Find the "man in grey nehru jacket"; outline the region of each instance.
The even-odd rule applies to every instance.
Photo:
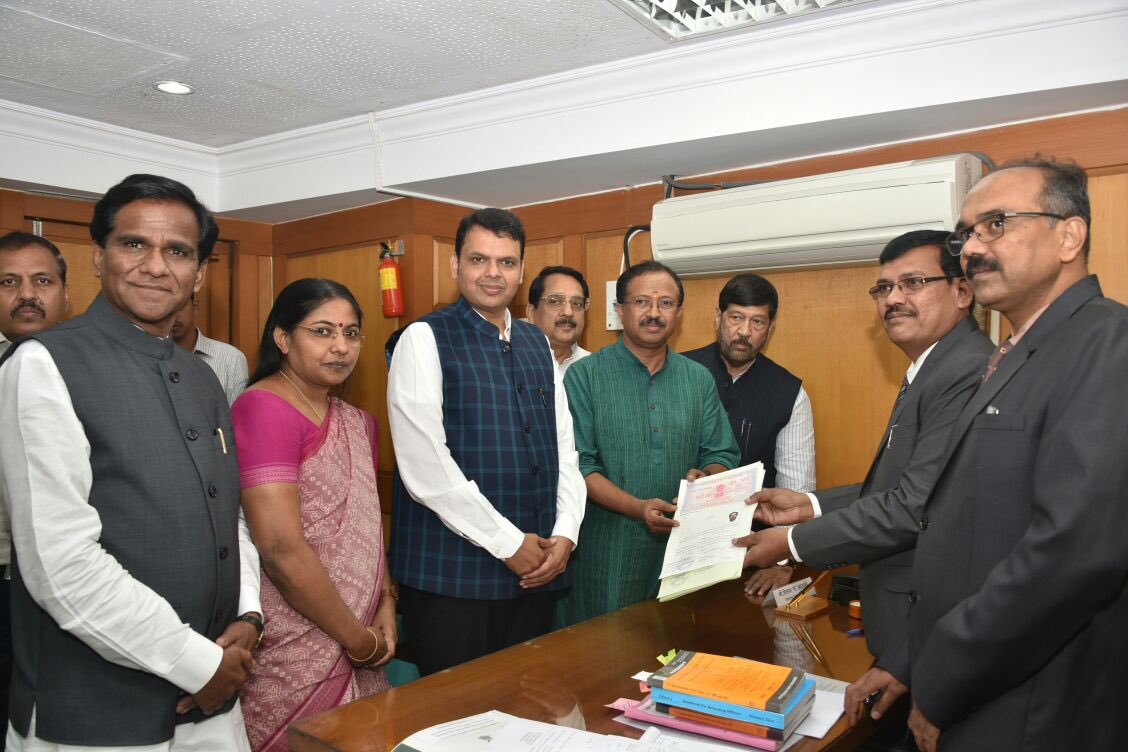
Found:
[[[50,330],[30,334],[10,347],[0,371],[0,488],[12,520],[12,631],[14,660],[7,749],[111,748],[249,750],[237,699],[261,631],[257,554],[239,518],[239,482],[226,396],[208,366],[169,338],[175,312],[199,289],[218,229],[209,211],[179,182],[151,175],[133,175],[111,188],[94,209],[92,262],[102,290],[84,314]]]

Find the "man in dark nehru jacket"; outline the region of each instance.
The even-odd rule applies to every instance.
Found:
[[[239,521],[239,483],[225,392],[208,366],[169,339],[174,314],[200,286],[218,230],[210,212],[179,182],[151,175],[133,175],[109,190],[96,206],[91,227],[94,271],[102,290],[85,313],[50,330],[29,335],[12,346],[0,370],[0,471],[4,499],[11,513],[13,545],[12,617],[14,657],[8,749],[24,750],[142,747],[148,750],[249,750],[236,698],[261,631],[256,554]],[[240,562],[255,575],[240,577]]]
[[[400,585],[405,634],[411,645],[411,657],[425,675],[550,632],[554,602],[569,583],[567,567],[584,515],[585,487],[579,469],[567,399],[546,335],[534,325],[515,319],[508,310],[522,279],[525,233],[519,218],[505,210],[486,207],[463,218],[457,230],[450,269],[460,291],[459,300],[408,325],[393,352],[388,383],[389,419],[397,460],[389,566]]]
[[[712,374],[741,452],[740,466],[762,462],[765,469],[764,488],[778,487],[798,492],[813,492],[816,480],[814,430],[811,403],[800,379],[762,353],[774,329],[779,304],[777,291],[767,279],[755,274],[741,274],[729,280],[721,290],[715,312],[716,342],[685,353],[687,357],[705,366]],[[746,583],[746,592],[759,595],[788,582],[793,572],[793,566],[772,564],[753,573]]]

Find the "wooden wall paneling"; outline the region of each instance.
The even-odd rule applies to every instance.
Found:
[[[287,260],[287,282],[307,277],[323,277],[340,281],[348,286],[364,312],[363,328],[365,339],[358,363],[350,379],[344,398],[375,416],[380,429],[379,462],[383,513],[387,514],[391,510],[390,471],[394,464],[394,453],[387,419],[386,396],[388,372],[384,352],[384,345],[388,337],[400,324],[400,318],[384,318],[378,277],[379,243],[370,243],[361,245],[289,256]]]
[[[0,189],[0,233],[5,234],[12,231],[21,230],[23,226],[24,212],[24,196],[22,192],[4,189]]]
[[[412,230],[415,199],[398,198],[388,201],[348,210],[273,225],[272,244],[274,255],[286,255],[359,244],[382,238],[399,237]]]
[[[517,318],[525,318],[528,301],[529,288],[533,280],[545,266],[560,266],[563,261],[563,238],[535,241],[526,243],[523,264],[523,272],[522,281],[515,296],[509,307],[511,314]]]
[[[618,190],[609,192],[514,208],[512,210],[521,219],[526,231],[527,238],[561,237],[570,234],[602,232],[627,226],[626,218],[627,190]]]
[[[50,235],[45,233],[45,237],[54,242],[67,262],[67,289],[69,306],[66,317],[68,319],[83,313],[101,290],[101,280],[94,275],[92,264],[92,244],[90,240],[80,241]]]
[[[79,225],[87,225],[92,221],[93,215],[94,201],[82,199],[72,199],[27,193],[24,198],[24,216],[30,219],[39,219],[56,221]]]
[[[1121,172],[1089,178],[1089,186],[1092,216],[1092,232],[1089,265],[1090,271],[1098,275],[1105,295],[1128,305],[1128,170]]]
[[[232,283],[235,243],[221,240],[216,243],[207,268],[205,282],[198,296],[197,317],[197,325],[206,336],[227,343],[232,343],[233,325],[233,309],[231,304],[233,296]]]
[[[454,253],[455,242],[453,238],[446,238],[434,237],[431,242],[432,248],[432,264],[434,271],[433,288],[431,298],[431,310],[453,303],[459,296],[457,282],[453,277],[450,270],[450,260]]]
[[[232,284],[234,288],[235,305],[232,314],[231,343],[242,351],[247,358],[249,366],[252,371],[257,363],[257,351],[266,317],[273,300],[273,281],[271,277],[271,257],[237,252],[234,257]],[[266,312],[261,311],[264,298],[266,302]]]

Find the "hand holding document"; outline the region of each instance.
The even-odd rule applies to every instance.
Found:
[[[756,463],[719,474],[681,482],[675,519],[680,524],[672,530],[666,549],[661,576],[660,601],[669,600],[726,580],[738,578],[742,572],[744,551],[732,545],[733,539],[747,534],[751,529],[755,506],[746,504],[744,500],[761,488],[764,472],[762,464]]]

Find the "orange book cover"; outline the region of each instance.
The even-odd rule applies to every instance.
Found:
[[[792,694],[800,688],[805,673],[788,667],[739,658],[719,656],[692,651],[679,651],[671,662],[652,674],[649,682],[651,686],[704,698],[708,698],[773,712],[782,712]]]

